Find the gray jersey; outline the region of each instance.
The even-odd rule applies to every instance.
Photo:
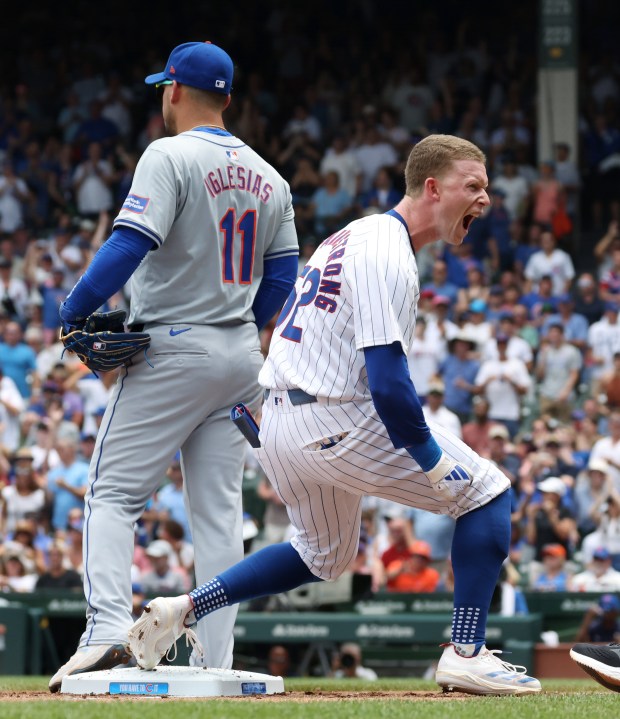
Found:
[[[289,186],[277,171],[238,138],[195,129],[176,136],[155,141],[146,149],[137,166],[130,191],[114,224],[138,229],[154,241],[156,248],[147,255],[132,277],[130,323],[152,323],[220,324],[238,321],[253,321],[252,304],[263,274],[263,260],[299,253]]]
[[[122,644],[131,623],[131,553],[125,550],[133,543],[133,524],[160,485],[173,456],[181,448],[184,500],[195,546],[209,548],[195,557],[195,576],[201,583],[242,559],[242,475],[246,441],[229,418],[231,405],[240,401],[257,411],[261,390],[256,378],[264,360],[251,307],[264,272],[263,259],[299,254],[289,187],[276,171],[237,138],[203,130],[194,130],[151,143],[138,163],[131,189],[114,226],[134,228],[151,237],[155,246],[133,275],[130,324],[142,324],[152,339],[147,353],[136,355],[116,385],[100,429],[90,469],[90,485],[85,514],[85,592],[88,599],[87,624],[80,646]],[[201,661],[207,666],[229,668],[232,664],[233,630],[237,609],[234,605],[213,616],[213,621],[196,629],[206,652]],[[116,557],[111,570],[109,556]]]

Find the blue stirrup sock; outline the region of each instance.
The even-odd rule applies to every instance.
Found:
[[[256,598],[288,591],[304,584],[323,581],[312,573],[289,542],[269,546],[251,555],[206,583],[188,593],[194,604],[194,615],[197,620],[220,608]]]
[[[485,505],[462,516],[457,520],[453,538],[451,558],[454,577],[454,604],[451,639],[457,652],[463,656],[474,656],[484,646],[488,611],[504,560],[508,555],[510,539],[510,491],[505,491]]]

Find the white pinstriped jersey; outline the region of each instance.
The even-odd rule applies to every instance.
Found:
[[[299,388],[314,396],[342,401],[370,399],[363,352],[364,347],[400,342],[406,355],[413,337],[419,293],[418,271],[408,232],[403,223],[394,216],[382,214],[356,220],[323,242],[308,261],[281,313],[272,338],[268,357],[259,376],[260,384],[271,389]]]
[[[137,165],[130,191],[114,224],[138,229],[152,239],[157,247],[147,255],[132,277],[130,323],[137,322],[204,324],[221,324],[236,321],[253,321],[252,304],[263,274],[263,259],[299,254],[289,186],[276,170],[237,137],[210,132],[203,127],[150,143]]]
[[[371,495],[455,518],[485,504],[510,486],[508,478],[492,463],[482,458],[444,427],[430,422],[430,430],[444,453],[472,471],[473,482],[451,501],[438,494],[407,450],[395,448],[377,412],[368,388],[363,347],[399,342],[408,354],[415,326],[419,286],[417,267],[407,228],[397,217],[383,214],[357,220],[326,240],[310,258],[281,314],[271,342],[269,354],[258,380],[271,390],[263,405],[260,432],[261,448],[255,450],[258,459],[283,502],[296,532],[290,541],[312,572],[323,579],[335,579],[349,566],[357,552],[363,495]],[[319,401],[296,405],[286,389],[300,388]]]
[[[407,354],[413,337],[419,292],[418,271],[407,228],[396,216],[383,214],[357,220],[322,243],[304,269],[282,311],[259,380],[271,392],[263,404],[260,433],[261,447],[254,452],[281,499],[296,530],[291,542],[311,571],[323,579],[335,579],[348,567],[357,553],[363,495],[371,495],[455,518],[485,504],[510,486],[510,481],[494,464],[481,457],[445,428],[430,421],[431,432],[445,454],[471,471],[474,480],[457,496],[450,500],[438,494],[407,450],[395,448],[375,408],[368,387],[363,347],[399,342]],[[296,404],[287,389],[300,388],[319,401]]]

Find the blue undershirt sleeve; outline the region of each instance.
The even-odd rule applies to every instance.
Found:
[[[257,327],[260,331],[281,308],[294,286],[298,271],[298,255],[288,255],[264,260],[264,273],[252,306]]]
[[[109,238],[96,253],[91,263],[60,308],[60,316],[63,322],[69,323],[86,318],[106,301],[111,296],[122,288],[147,254],[156,245],[151,239],[137,229],[122,227],[113,231]]]
[[[423,471],[427,471],[436,465],[441,455],[441,449],[432,436],[424,416],[421,404],[411,379],[407,362],[400,343],[396,342],[389,345],[383,345],[364,348],[364,352],[369,386],[375,408],[386,428],[392,442],[396,448],[405,448],[420,465]]]

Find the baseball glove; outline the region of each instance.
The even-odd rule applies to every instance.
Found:
[[[126,363],[141,350],[146,350],[150,343],[150,335],[146,333],[132,332],[126,332],[124,328],[124,321],[127,313],[121,309],[104,313],[93,313],[76,327],[61,330],[60,338],[66,351],[74,352],[82,363],[94,371],[106,372]]]

